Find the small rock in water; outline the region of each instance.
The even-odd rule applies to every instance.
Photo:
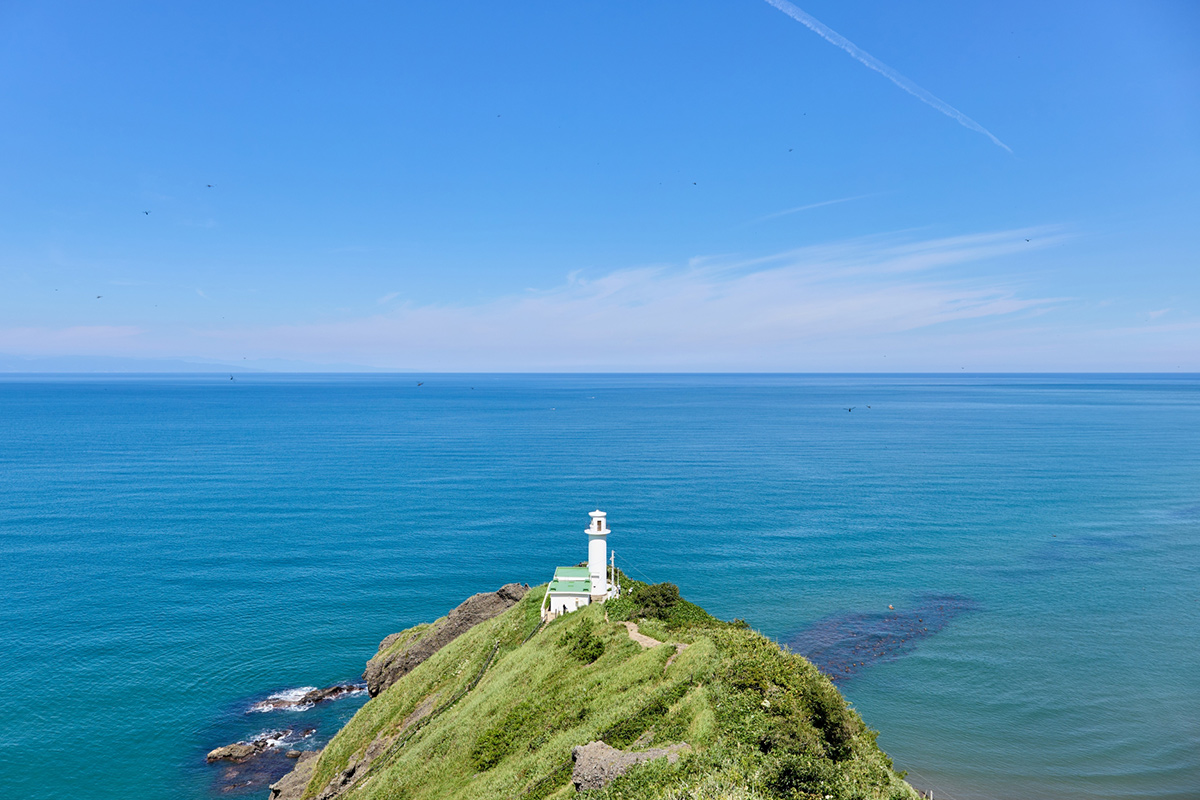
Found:
[[[314,704],[330,700],[337,699],[346,695],[365,690],[365,684],[339,684],[328,687],[311,691],[305,694],[299,701],[299,705]]]
[[[287,758],[292,759],[298,759],[302,753],[302,751],[295,749],[291,749],[285,754]]]
[[[274,742],[292,733],[292,730],[267,732],[251,742],[239,742],[216,748],[209,752],[206,757],[206,761],[210,763],[222,760],[240,763],[263,752]]]
[[[313,689],[298,697],[288,697],[286,692],[278,696],[273,696],[254,704],[248,711],[252,712],[259,712],[280,709],[304,709],[323,702],[340,698],[363,691],[367,688],[365,683],[345,683],[318,689]]]

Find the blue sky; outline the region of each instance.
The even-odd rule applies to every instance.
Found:
[[[0,355],[27,357],[82,356],[203,359],[250,365],[290,362],[436,370],[871,371],[1200,371],[1200,6],[1192,2],[884,3],[808,0],[796,6],[915,87],[976,122],[1011,153],[763,0],[659,3],[124,3],[8,2],[0,9]]]

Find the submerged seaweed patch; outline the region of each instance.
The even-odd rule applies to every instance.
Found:
[[[915,649],[921,640],[942,631],[956,616],[980,608],[973,599],[959,595],[925,595],[918,598],[916,607],[876,613],[855,612],[832,616],[817,622],[786,640],[787,645],[814,663],[835,682],[844,682],[873,664],[897,659]]]

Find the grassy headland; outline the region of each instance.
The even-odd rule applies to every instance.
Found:
[[[815,666],[741,624],[718,621],[666,584],[652,586],[625,579],[624,597],[562,617],[539,630],[539,609],[546,587],[533,588],[515,606],[465,632],[366,704],[323,751],[303,796],[379,800],[558,798],[572,796],[572,747],[598,740],[628,751],[686,742],[691,748],[672,764],[665,757],[637,765],[605,788],[586,791],[586,797],[601,799],[649,798],[665,800],[804,798],[916,798],[915,792],[894,771],[871,731]],[[624,620],[665,644],[647,648],[631,639]],[[420,625],[398,639],[411,643],[429,628]]]

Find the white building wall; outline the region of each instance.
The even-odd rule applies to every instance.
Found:
[[[588,594],[562,593],[556,592],[550,595],[549,608],[549,613],[553,615],[572,612],[589,604],[591,599]]]

